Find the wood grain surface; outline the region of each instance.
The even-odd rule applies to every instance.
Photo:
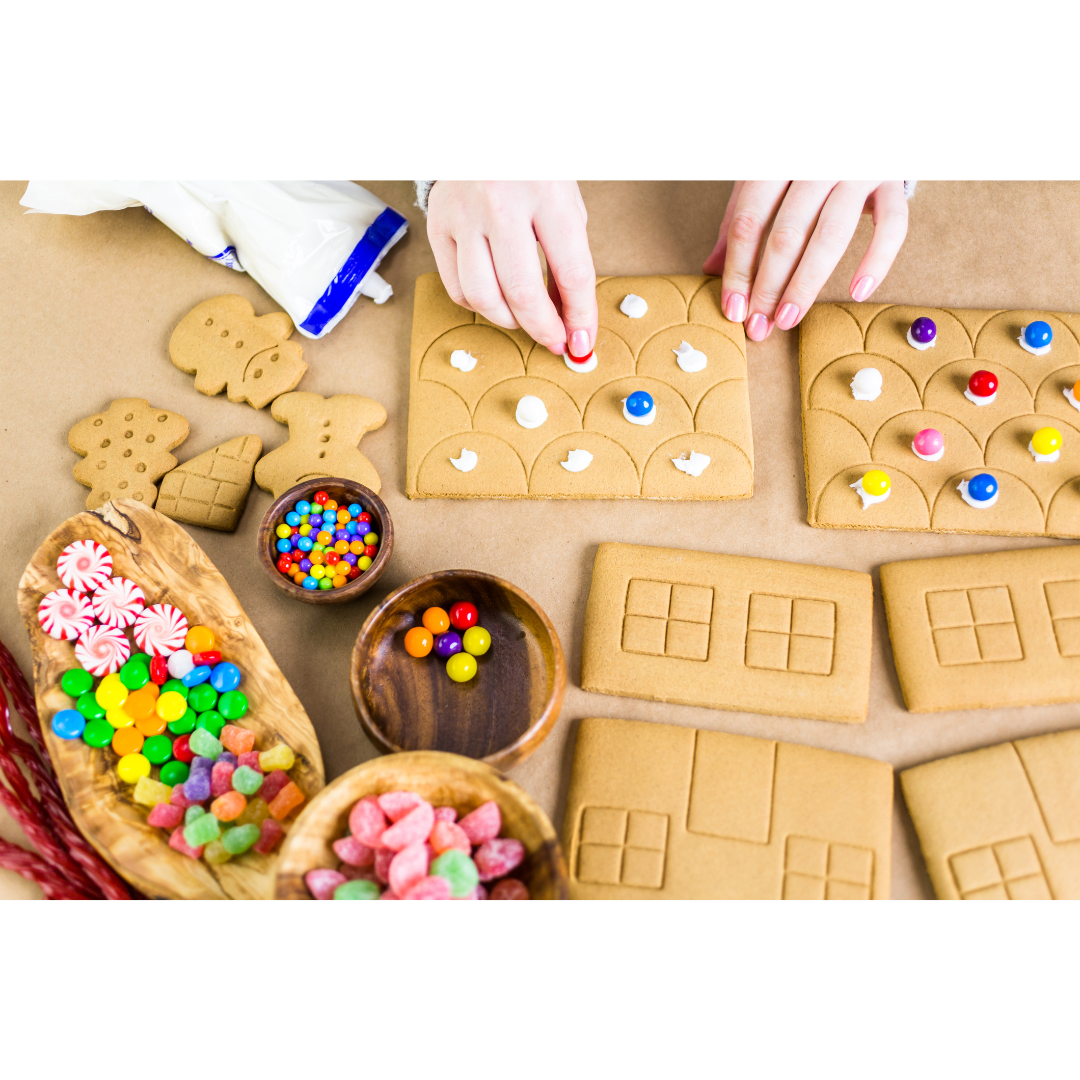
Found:
[[[513,874],[527,885],[532,899],[566,900],[568,889],[564,858],[551,822],[537,804],[519,787],[489,765],[458,755],[428,751],[389,755],[355,767],[332,782],[303,810],[281,849],[275,889],[275,899],[311,899],[302,875],[315,868],[336,868],[340,862],[331,846],[336,839],[348,835],[348,815],[355,802],[364,797],[399,790],[414,791],[434,805],[449,805],[458,810],[459,817],[492,799],[498,803],[504,824],[499,836],[521,840],[527,850],[526,862]]]
[[[184,899],[269,899],[277,855],[265,856],[252,852],[220,866],[197,861],[169,848],[167,831],[147,825],[147,809],[132,802],[132,789],[115,776],[116,754],[109,748],[98,750],[79,740],[61,740],[51,734],[51,717],[73,703],[58,685],[64,671],[76,665],[73,644],[45,635],[36,614],[43,595],[61,586],[55,561],[66,544],[85,538],[103,543],[114,557],[114,574],[130,578],[144,590],[147,604],[170,603],[184,612],[190,624],[210,627],[225,658],[240,667],[249,709],[241,724],[256,733],[258,750],[285,741],[298,756],[290,774],[309,800],[325,785],[322,755],[308,716],[224,578],[183,528],[138,501],[118,500],[68,519],[47,537],[30,561],[18,586],[18,603],[31,642],[37,707],[49,750],[66,801],[77,826],[120,875],[150,897]]]
[[[531,599],[510,582],[473,570],[448,570],[426,575],[393,592],[371,613],[361,629],[353,653],[351,675],[354,703],[364,732],[384,751],[441,750],[479,759],[498,767],[509,767],[529,756],[543,740],[559,715],[566,688],[566,665],[561,644],[550,620]],[[457,601],[471,602],[478,608],[479,625],[490,631],[492,642],[489,652],[477,658],[477,674],[465,684],[452,681],[446,671],[446,661],[432,653],[420,659],[405,652],[404,637],[409,628],[420,625],[424,611],[432,606],[448,610]]]

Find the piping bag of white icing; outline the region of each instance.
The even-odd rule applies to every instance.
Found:
[[[324,337],[347,313],[360,295],[382,304],[392,295],[393,289],[376,271],[385,255],[407,231],[406,219],[364,188],[349,181],[31,181],[20,203],[32,212],[81,215],[142,205],[204,256],[234,270],[249,273],[287,312],[300,332],[310,338]]]

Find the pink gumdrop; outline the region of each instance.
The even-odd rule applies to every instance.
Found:
[[[259,751],[254,750],[238,755],[237,767],[245,765],[262,774],[262,770],[259,764]]]
[[[399,851],[411,844],[426,841],[434,824],[434,812],[430,804],[423,802],[383,832],[380,838],[381,846]]]
[[[379,806],[392,823],[399,820],[424,801],[417,793],[405,791],[396,791],[380,795],[377,800]]]
[[[337,887],[347,880],[343,874],[336,870],[328,869],[315,869],[305,874],[304,879],[309,891],[316,900],[331,900]]]
[[[914,438],[913,447],[918,453],[928,457],[936,454],[943,449],[943,437],[937,429],[928,428],[919,431]]]
[[[431,837],[431,845],[436,853],[440,854],[448,850],[455,849],[462,850],[466,855],[471,855],[471,846],[470,841],[464,830],[455,823],[437,820],[432,830]]]
[[[366,880],[377,884],[381,884],[372,870],[349,865],[346,863],[342,863],[337,870],[349,881],[356,880]]]
[[[374,872],[378,880],[384,884],[386,884],[388,880],[389,867],[396,853],[386,848],[376,849],[374,864]]]
[[[170,796],[169,803],[183,810],[191,806],[198,804],[186,798],[183,791],[183,784],[176,784],[172,789]]]
[[[519,880],[512,878],[508,878],[497,883],[493,888],[490,895],[490,900],[527,900],[531,898],[527,887]]]
[[[478,883],[473,892],[467,899],[478,900],[489,900],[489,895],[488,891],[483,884]]]
[[[425,877],[412,886],[410,890],[400,897],[404,900],[450,900],[450,883],[443,877]]]
[[[171,830],[177,827],[184,819],[184,810],[179,806],[169,803],[158,803],[151,810],[147,820],[150,825]]]
[[[497,802],[489,801],[478,807],[457,822],[458,826],[464,831],[471,844],[479,845],[498,836],[502,824],[500,811]]]
[[[405,896],[409,889],[428,875],[429,859],[424,843],[419,842],[408,845],[396,854],[390,864],[388,874],[388,882],[392,890],[399,895]]]
[[[525,852],[524,845],[516,839],[501,839],[495,838],[487,841],[480,846],[473,857],[479,873],[480,881],[485,882],[500,878],[516,869],[523,861]]]
[[[391,889],[387,888],[383,892],[379,898],[381,900],[400,900],[401,898],[395,893]]]
[[[351,834],[369,847],[377,848],[382,846],[380,839],[386,827],[386,819],[376,799],[369,796],[357,802],[352,809],[349,816],[349,826]]]
[[[357,867],[370,867],[374,864],[375,850],[362,842],[354,836],[348,836],[335,841],[332,846],[335,853],[344,863]]]
[[[204,848],[201,844],[199,847],[193,848],[187,844],[183,835],[184,830],[183,826],[178,826],[170,836],[169,845],[170,847],[191,858],[197,860],[201,858]]]
[[[215,797],[223,795],[232,790],[232,778],[235,768],[232,764],[225,762],[218,762],[213,765],[211,772],[211,796]]]
[[[445,806],[434,807],[434,813],[436,821],[444,821],[452,823],[456,822],[457,818],[457,812],[453,807]]]

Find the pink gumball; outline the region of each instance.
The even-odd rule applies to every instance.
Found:
[[[944,443],[942,435],[937,429],[927,428],[918,432],[913,441],[913,449],[919,454],[925,457],[929,457],[937,454],[942,451]]]

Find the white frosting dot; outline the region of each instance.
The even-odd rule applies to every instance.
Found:
[[[459,458],[450,458],[451,464],[459,471],[464,472],[468,472],[473,470],[477,464],[478,454],[463,447]]]
[[[542,425],[548,418],[548,413],[545,404],[539,397],[532,395],[526,395],[519,400],[516,411],[516,422],[525,429],[533,429]]]
[[[475,368],[477,360],[470,352],[463,350],[454,350],[451,355],[450,360],[451,366],[465,372],[470,372]]]
[[[640,318],[644,316],[648,309],[647,302],[641,297],[635,294],[631,293],[626,295],[620,305],[620,311],[631,318]]]

